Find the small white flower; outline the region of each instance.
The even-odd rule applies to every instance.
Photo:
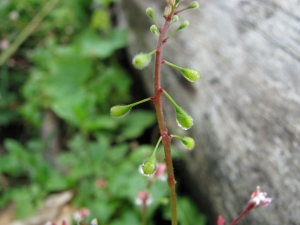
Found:
[[[266,192],[262,192],[261,193],[260,188],[261,187],[257,186],[256,190],[251,194],[250,199],[248,203],[249,204],[247,205],[255,203],[255,207],[261,206],[265,206],[271,203],[273,199],[265,196],[267,196],[267,194]]]
[[[14,21],[18,19],[19,17],[19,13],[16,11],[11,11],[9,14],[9,18]]]
[[[98,225],[98,223],[97,219],[93,219],[90,224],[91,225]]]
[[[147,191],[143,191],[139,192],[135,200],[135,204],[139,206],[142,206],[144,204],[148,205],[147,206],[151,204],[153,202],[152,198],[148,193]]]
[[[9,42],[7,39],[2,39],[0,42],[0,47],[3,51],[4,50],[8,48],[10,43]]]

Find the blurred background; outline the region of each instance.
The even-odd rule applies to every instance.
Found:
[[[198,0],[199,8],[180,13],[178,23],[174,23],[170,30],[176,29],[184,20],[190,21],[190,25],[172,37],[164,47],[163,59],[180,66],[195,69],[201,72],[201,81],[193,83],[186,81],[179,71],[166,66],[162,68],[162,85],[175,101],[194,118],[194,127],[182,133],[174,118],[174,109],[168,101],[163,102],[167,118],[168,127],[173,133],[191,136],[195,139],[196,145],[194,150],[186,154],[185,166],[188,170],[184,182],[201,209],[207,215],[208,223],[214,225],[217,217],[220,213],[228,222],[233,220],[243,209],[257,184],[275,200],[267,207],[262,207],[247,214],[239,224],[252,225],[262,224],[267,225],[299,224],[300,214],[294,213],[300,211],[300,90],[300,6],[299,1],[289,0],[240,0],[230,1],[216,0],[212,1]],[[155,39],[149,35],[149,28],[152,23],[145,15],[145,8],[153,7],[157,21],[161,24],[164,19],[162,15],[166,1],[158,0],[121,0],[123,16],[120,20],[128,30],[128,53],[132,56],[141,51],[150,52],[155,44]],[[152,82],[153,66],[141,70],[141,77],[148,92],[152,94]],[[181,7],[187,6],[193,0],[184,0]]]
[[[138,172],[139,166],[151,153],[158,137],[155,114],[150,104],[145,104],[135,109],[125,118],[117,120],[111,118],[109,114],[110,107],[117,104],[125,104],[147,97],[140,84],[140,80],[132,69],[125,50],[127,43],[127,30],[119,28],[116,24],[118,13],[114,0],[29,0],[25,1],[13,0],[1,0],[0,5],[0,193],[0,225],[17,224],[43,225],[48,221],[58,222],[64,219],[75,224],[74,213],[83,208],[88,210],[80,224],[88,224],[92,218],[97,218],[100,224],[128,224],[133,225],[141,223],[141,208],[135,203],[139,192],[145,190],[149,180]],[[150,190],[152,202],[147,211],[149,224],[169,224],[168,188],[166,181],[156,180]],[[187,196],[179,181],[179,195],[178,199],[180,224],[190,225],[196,220],[198,225],[204,224],[205,220]],[[174,151],[175,165],[179,166],[184,157],[179,151]],[[160,149],[158,156],[158,161],[163,161],[163,153]]]

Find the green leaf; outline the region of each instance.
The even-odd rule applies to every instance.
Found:
[[[197,221],[197,225],[205,225],[206,223],[206,219],[204,215],[199,213],[196,207],[189,198],[180,196],[180,197],[177,198],[177,202],[178,222],[179,220],[180,224],[189,225],[194,225],[195,223],[195,221]],[[164,217],[167,219],[171,219],[171,215],[170,212],[169,207],[165,207],[164,210]]]
[[[24,218],[34,213],[35,209],[35,207],[33,203],[31,194],[28,188],[22,187],[24,188],[19,188],[14,190],[12,197],[13,200],[16,204],[16,218],[20,219],[23,218]]]
[[[102,108],[105,112],[113,105],[119,104],[122,102],[127,102],[130,98],[130,87],[132,82],[128,74],[121,68],[113,64],[113,65],[100,69],[101,72],[94,77],[88,85],[89,90],[97,96],[97,102]]]
[[[50,85],[57,88],[57,87],[65,85],[70,86],[76,86],[81,84],[89,78],[92,74],[92,60],[89,58],[85,58],[75,53],[77,52],[71,52],[70,54],[62,55],[54,55],[52,59],[48,63],[48,67],[51,77],[47,81],[48,85]]]
[[[126,33],[124,30],[116,29],[114,29],[112,33],[106,38],[101,37],[101,36],[94,31],[90,29],[87,29],[79,38],[77,44],[80,49],[80,54],[84,56],[89,56],[89,57],[93,56],[98,57],[102,59],[106,58],[112,55],[114,51],[121,48],[126,46],[127,42]]]
[[[25,118],[31,123],[35,126],[37,127],[41,125],[42,119],[42,115],[41,110],[39,106],[39,105],[32,101],[27,101],[26,103],[19,108],[19,111],[24,118]]]
[[[94,29],[98,29],[102,30],[107,31],[111,28],[111,24],[110,19],[111,21],[111,16],[108,10],[106,9],[97,8],[99,9],[95,10],[92,16],[91,21],[91,25]]]
[[[95,201],[90,202],[88,206],[91,211],[94,211],[96,215],[97,217],[98,215],[98,223],[101,224],[109,224],[108,221],[113,215],[114,213],[118,211],[118,207],[120,206],[120,202],[118,201],[100,201],[96,199],[95,200]]]
[[[68,187],[67,183],[65,178],[58,173],[57,171],[53,171],[53,172],[49,178],[47,180],[45,186],[46,190],[50,192],[57,191],[61,191],[67,189]]]
[[[66,120],[76,126],[83,127],[84,127],[85,120],[87,119],[90,114],[90,113],[94,111],[95,103],[95,96],[87,92],[86,90],[82,89],[77,89],[75,92],[75,88],[72,93],[69,93],[68,97],[64,97],[60,99],[58,99],[52,103],[52,108],[57,115],[62,118]]]
[[[108,152],[108,159],[113,163],[119,163],[125,160],[128,160],[126,159],[126,155],[128,152],[129,148],[128,144],[119,144],[115,146],[110,148],[111,149],[107,150]]]
[[[156,120],[155,114],[153,112],[142,110],[133,110],[128,116],[123,119],[125,124],[124,128],[122,129],[120,134],[118,138],[118,141],[123,141],[127,139],[133,139],[138,137],[141,136],[145,129],[146,129],[154,124]]]
[[[124,207],[120,215],[116,218],[110,223],[108,224],[113,225],[123,225],[127,224],[134,225],[140,225],[141,223],[140,219],[132,208],[126,207],[126,208]]]
[[[107,115],[97,115],[93,117],[88,117],[84,122],[83,126],[86,131],[91,132],[96,131],[102,129],[111,130],[115,130],[117,127],[118,123],[119,122]]]

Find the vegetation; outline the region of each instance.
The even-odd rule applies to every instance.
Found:
[[[113,0],[74,0],[58,1],[34,0],[24,1],[12,0],[0,2],[0,16],[5,19],[1,22],[0,35],[1,47],[0,58],[0,132],[1,136],[0,163],[0,207],[4,207],[10,202],[16,203],[16,218],[24,218],[33,214],[49,194],[72,189],[75,194],[72,204],[79,208],[85,207],[91,212],[87,220],[96,217],[100,224],[140,224],[141,219],[140,212],[141,208],[134,203],[144,189],[151,189],[152,204],[147,207],[147,217],[152,225],[155,221],[149,220],[160,208],[166,220],[172,218],[167,209],[168,201],[166,197],[168,193],[164,180],[158,179],[151,180],[137,172],[142,160],[152,154],[153,146],[146,144],[138,145],[137,141],[147,129],[155,124],[155,113],[140,108],[135,110],[122,120],[114,120],[108,113],[112,105],[129,102],[133,98],[131,91],[132,79],[118,61],[116,51],[126,46],[126,31],[114,26]],[[189,199],[181,196],[178,201],[179,214],[178,219],[183,224],[191,224],[196,220],[200,224],[204,223],[204,217],[199,215]],[[158,149],[156,158],[163,162],[163,151]]]
[[[128,114],[132,107],[148,101],[152,101],[154,105],[160,134],[157,144],[152,153],[143,163],[141,169],[143,174],[147,176],[154,176],[159,170],[158,161],[156,156],[158,147],[161,141],[164,149],[164,160],[166,164],[166,168],[168,177],[168,184],[170,196],[171,220],[172,225],[177,225],[180,211],[177,208],[176,185],[171,148],[171,139],[176,138],[180,139],[183,145],[188,149],[194,148],[195,142],[193,138],[189,137],[183,137],[176,135],[170,134],[166,125],[165,116],[163,109],[164,105],[162,99],[163,93],[174,107],[177,125],[184,130],[190,129],[193,125],[193,118],[179,106],[171,96],[165,91],[161,85],[161,69],[164,64],[179,70],[186,79],[190,82],[197,82],[201,77],[200,72],[189,68],[184,68],[173,64],[163,59],[163,50],[164,46],[173,35],[187,27],[190,23],[187,21],[182,22],[173,32],[169,33],[169,29],[171,25],[178,21],[178,14],[187,10],[198,8],[199,4],[195,1],[185,7],[181,7],[182,0],[166,0],[167,6],[165,7],[164,14],[165,21],[163,25],[158,24],[152,8],[147,8],[146,13],[151,19],[154,24],[150,27],[150,31],[158,37],[157,45],[156,49],[148,53],[139,53],[133,58],[132,63],[136,69],[143,69],[148,66],[152,56],[155,54],[155,60],[153,91],[154,95],[143,100],[127,105],[117,105],[111,108],[111,113],[114,117],[119,118]],[[250,197],[246,207],[238,217],[231,222],[230,225],[235,225],[242,217],[253,209],[262,206],[268,205],[272,200],[272,198],[267,198],[266,192],[261,192],[258,186]],[[146,224],[146,211],[147,207],[148,191],[144,193],[142,213],[143,219],[141,224]],[[217,225],[224,225],[225,221],[220,215],[217,220]],[[194,222],[199,220],[194,220]]]

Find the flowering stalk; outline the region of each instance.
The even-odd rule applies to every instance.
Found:
[[[156,165],[157,165],[155,154],[159,142],[161,141],[164,147],[166,169],[168,177],[167,181],[169,187],[170,195],[171,215],[172,225],[177,225],[176,197],[175,186],[176,182],[174,174],[171,150],[171,137],[179,138],[188,149],[194,148],[194,140],[189,137],[182,137],[169,135],[163,112],[162,95],[164,93],[174,106],[176,114],[176,119],[179,126],[183,129],[189,129],[193,124],[193,120],[171,97],[167,92],[162,89],[161,84],[161,69],[163,64],[166,64],[180,70],[185,78],[190,82],[194,82],[200,80],[200,72],[191,69],[179,67],[162,59],[162,55],[163,47],[170,37],[174,35],[179,31],[190,25],[188,21],[184,21],[179,27],[168,36],[167,35],[170,25],[174,23],[178,20],[177,14],[185,10],[193,8],[197,8],[198,4],[197,2],[193,2],[189,7],[176,11],[182,2],[184,0],[166,0],[167,5],[164,11],[165,22],[161,28],[157,22],[154,16],[153,10],[151,8],[147,8],[146,13],[155,24],[150,27],[150,31],[158,37],[158,43],[156,49],[148,53],[142,53],[138,54],[134,57],[132,62],[134,67],[138,69],[143,69],[149,65],[152,55],[155,54],[154,85],[154,96],[133,104],[123,106],[119,105],[111,108],[111,116],[119,118],[127,114],[131,109],[134,106],[149,100],[153,101],[156,113],[160,134],[160,139],[152,155],[143,163],[142,170],[143,174],[149,176],[158,170]],[[143,224],[145,224],[145,208],[142,207]],[[152,182],[150,181],[148,188],[151,186]]]
[[[169,28],[171,22],[175,7],[174,7],[170,14],[166,18],[165,24],[160,31],[160,34],[158,42],[155,61],[154,84],[154,95],[153,100],[156,112],[160,133],[162,138],[162,142],[164,147],[165,158],[165,162],[167,167],[168,180],[167,180],[169,188],[170,194],[170,200],[172,220],[172,225],[177,225],[177,221],[176,198],[176,193],[175,186],[176,182],[174,174],[172,158],[171,151],[171,138],[168,134],[168,132],[165,121],[163,112],[162,97],[161,78],[162,56],[163,45],[164,45],[167,32]]]
[[[253,209],[257,208],[261,206],[265,206],[269,205],[272,201],[274,199],[267,197],[267,192],[262,192],[261,193],[259,185],[257,187],[253,193],[252,193],[244,211],[238,215],[238,217],[231,222],[230,225],[236,225],[238,221]],[[225,221],[222,217],[223,216],[219,216],[217,221],[217,225],[224,225]]]
[[[146,225],[146,217],[147,219],[146,213],[148,205],[149,205],[152,203],[152,199],[150,195],[149,196],[150,189],[154,181],[159,180],[165,181],[165,176],[166,165],[163,163],[157,163],[157,167],[155,173],[149,176],[148,182],[146,186],[146,190],[138,192],[137,197],[135,201],[136,205],[138,205],[141,207],[142,225]],[[157,145],[158,145],[160,141],[159,141]]]

